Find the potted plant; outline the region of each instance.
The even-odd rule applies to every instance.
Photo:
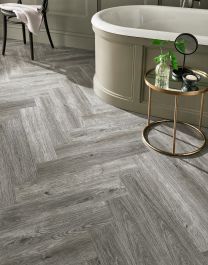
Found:
[[[154,58],[154,60],[157,64],[156,68],[155,69],[156,77],[155,81],[155,85],[162,88],[168,88],[169,86],[170,66],[171,65],[174,70],[177,70],[178,68],[178,62],[175,54],[170,48],[166,48],[166,46],[172,42],[169,41],[157,39],[153,39],[155,40],[152,40],[152,44],[158,46],[160,49],[160,54]],[[180,45],[182,44],[177,44]]]

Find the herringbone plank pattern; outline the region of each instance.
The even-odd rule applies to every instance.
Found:
[[[165,157],[147,149],[142,140],[141,134],[147,117],[126,112],[105,104],[94,95],[92,87],[92,80],[94,73],[94,52],[65,48],[52,50],[44,45],[36,45],[36,62],[29,61],[28,48],[17,41],[8,41],[7,57],[0,57],[0,222],[0,265],[7,265],[197,265],[208,265],[208,186],[207,149],[198,157],[183,159],[176,159]]]

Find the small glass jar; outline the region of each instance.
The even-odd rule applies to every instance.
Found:
[[[166,60],[163,60],[161,59],[160,63],[156,66],[155,71],[156,76],[155,79],[155,86],[166,89],[169,87],[170,68],[171,67],[167,64]]]

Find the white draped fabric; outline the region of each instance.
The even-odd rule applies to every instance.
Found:
[[[21,20],[20,21],[25,23],[28,28],[30,32],[37,35],[40,29],[40,28],[42,21],[42,15],[40,11],[39,10],[41,9],[41,5],[27,5],[11,3],[7,3],[5,4],[0,4],[0,8],[5,10],[14,12],[16,15],[17,19]]]

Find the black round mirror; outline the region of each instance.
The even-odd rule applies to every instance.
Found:
[[[175,43],[175,47],[178,52],[184,55],[190,55],[194,53],[195,53],[198,48],[198,42],[196,38],[196,37],[191,34],[187,33],[181,33],[176,39],[174,45]]]
[[[186,68],[185,69],[186,56],[189,55],[190,55],[196,52],[198,48],[198,42],[196,38],[196,37],[189,33],[182,33],[176,38],[174,44],[176,49],[179,53],[184,55],[182,67],[179,67],[178,70],[173,70],[173,77],[177,79],[182,79],[183,74],[191,71]]]

